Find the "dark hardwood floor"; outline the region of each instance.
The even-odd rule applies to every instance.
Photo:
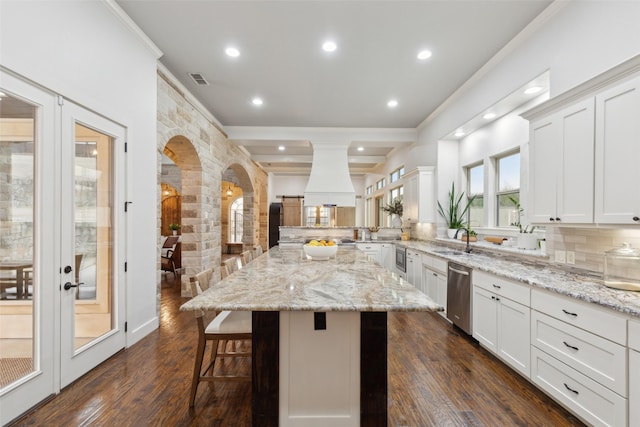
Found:
[[[193,411],[188,408],[188,398],[197,338],[196,324],[192,313],[180,313],[179,306],[186,300],[180,297],[179,283],[166,282],[162,287],[161,327],[130,348],[119,353],[66,388],[58,395],[15,422],[17,426],[249,426],[251,421],[250,406],[251,391],[248,383],[218,383],[210,387],[205,383],[200,386]],[[464,426],[576,426],[583,424],[463,334],[433,313],[389,313],[389,330],[388,368],[389,372],[388,425],[393,427]],[[249,364],[240,367],[249,371]]]

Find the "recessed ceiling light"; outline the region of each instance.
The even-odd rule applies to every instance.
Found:
[[[494,113],[488,113],[484,115],[483,118],[484,119],[488,120],[492,119],[496,117],[496,114]]]
[[[457,132],[455,132],[454,135],[456,137],[461,137],[465,135],[465,132],[459,131]]]
[[[240,55],[240,51],[237,48],[233,47],[229,47],[225,49],[225,52],[228,56],[233,57],[237,57]]]
[[[428,50],[423,50],[418,53],[417,58],[420,60],[425,60],[431,57],[432,56],[432,52]]]
[[[357,146],[357,151],[361,151],[360,152],[364,151],[364,147],[360,146],[358,148]]]
[[[278,147],[278,150],[283,151],[285,150],[285,147],[281,145]]]
[[[335,42],[331,41],[327,41],[323,43],[322,48],[324,51],[328,52],[332,52],[336,50],[337,49],[337,45]]]
[[[525,94],[534,94],[540,92],[542,89],[543,88],[538,86],[534,86],[529,88],[528,87],[525,91]]]
[[[260,106],[263,105],[263,100],[261,98],[257,97],[256,97],[252,99],[252,103],[256,106]]]
[[[391,100],[389,100],[387,104],[388,107],[394,108],[398,106],[398,101],[393,99]]]

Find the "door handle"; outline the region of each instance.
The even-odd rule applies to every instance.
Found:
[[[66,282],[63,287],[65,290],[69,290],[69,289],[78,287],[79,286],[85,284],[83,283],[72,284],[71,282]]]

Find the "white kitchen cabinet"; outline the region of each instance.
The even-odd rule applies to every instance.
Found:
[[[395,246],[390,243],[384,243],[380,245],[380,264],[382,265],[390,271],[394,273],[396,269],[395,264]]]
[[[406,269],[407,281],[412,284],[418,289],[424,292],[425,290],[423,286],[422,279],[422,267],[421,254],[417,251],[408,249],[406,253]]]
[[[530,378],[530,326],[529,289],[525,286],[481,272],[474,272],[473,301],[473,336],[485,347],[526,377]]]
[[[629,426],[640,426],[640,321],[629,320],[628,328],[629,362],[629,393],[628,397],[629,415]]]
[[[445,311],[437,312],[441,315],[446,318],[447,300],[447,278],[446,273],[437,270],[436,268],[424,263],[424,255],[423,257],[423,266],[422,264],[423,272],[422,274],[424,291],[423,292],[440,305],[444,307]]]
[[[382,259],[382,249],[381,244],[377,243],[357,243],[356,248],[364,252],[373,259],[380,264]]]
[[[640,157],[640,76],[601,92],[596,97],[595,176],[595,223],[632,224],[640,225],[640,194],[634,186],[640,181],[640,168],[638,164]]]
[[[532,123],[530,130],[530,164],[529,221],[535,223],[593,223],[593,205],[594,191],[592,181],[594,173],[594,98],[590,97]]]
[[[435,193],[435,167],[417,167],[417,168],[405,174],[403,178],[403,220],[410,223],[422,223],[435,222],[435,203],[436,198]]]

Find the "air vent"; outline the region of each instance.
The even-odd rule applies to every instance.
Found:
[[[189,73],[190,76],[194,81],[197,85],[206,86],[210,85],[209,84],[206,80],[201,73]]]

